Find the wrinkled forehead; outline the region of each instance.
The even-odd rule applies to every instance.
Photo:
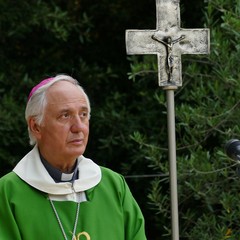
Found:
[[[87,106],[87,101],[86,96],[82,89],[76,85],[73,84],[73,83],[65,81],[60,81],[53,84],[53,85],[49,87],[46,93],[47,103],[50,105],[54,105],[76,103],[80,103]]]

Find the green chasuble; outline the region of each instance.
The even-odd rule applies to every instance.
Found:
[[[74,239],[79,240],[145,240],[144,225],[144,220],[142,214],[125,181],[122,176],[108,169],[101,167],[101,180],[97,185],[85,191],[87,200],[80,203],[79,217],[76,230],[76,235]],[[65,240],[56,216],[50,203],[49,194],[39,190],[31,186],[19,177],[15,172],[11,172],[0,179],[0,240]],[[77,201],[61,201],[53,200],[58,215],[68,239],[72,239],[72,233],[76,217]]]

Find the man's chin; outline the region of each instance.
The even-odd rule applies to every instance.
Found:
[[[70,148],[68,152],[73,158],[73,156],[77,158],[77,156],[78,158],[81,154],[82,156],[85,150],[85,147],[81,146],[74,146],[76,147],[71,147],[71,150]]]

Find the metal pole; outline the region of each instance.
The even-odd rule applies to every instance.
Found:
[[[166,90],[167,98],[167,107],[168,129],[168,149],[169,153],[170,175],[170,180],[171,202],[171,210],[172,232],[172,240],[179,240],[179,225],[178,206],[178,202],[177,181],[177,174],[176,153],[176,145],[175,124],[175,113],[174,94],[174,90],[178,89],[177,88],[176,86],[167,86],[162,89]]]

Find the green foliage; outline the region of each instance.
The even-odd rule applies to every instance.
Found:
[[[0,1],[0,135],[0,175],[8,173],[29,149],[26,125],[24,118],[24,110],[28,93],[33,85],[45,77],[57,73],[67,73],[78,79],[89,95],[92,105],[90,139],[86,154],[101,165],[105,165],[123,174],[126,178],[135,197],[139,203],[145,216],[148,239],[170,239],[171,229],[167,123],[166,93],[157,85],[157,56],[126,56],[124,33],[126,29],[155,29],[155,1],[133,0],[100,1],[76,0],[65,1],[61,0],[13,1]],[[237,163],[227,158],[223,151],[225,142],[231,138],[238,138],[240,132],[239,123],[239,113],[240,75],[239,71],[240,41],[239,0],[201,0],[195,1],[181,0],[182,27],[187,28],[206,27],[211,29],[211,54],[207,56],[184,56],[182,60],[183,66],[183,86],[175,92],[175,98],[179,207],[180,233],[181,239],[239,239],[239,230],[238,221],[240,217],[238,184],[239,180],[236,173]]]
[[[240,216],[238,207],[239,195],[238,191],[239,179],[236,173],[238,162],[228,159],[223,152],[225,142],[232,138],[238,138],[240,131],[238,120],[240,113],[239,109],[240,77],[238,66],[240,51],[239,46],[240,38],[239,3],[233,4],[229,1],[214,0],[206,2],[205,21],[205,26],[211,29],[211,55],[207,56],[183,57],[183,87],[176,91],[175,100],[177,147],[178,186],[180,234],[181,239],[239,239],[239,231],[238,220]],[[161,136],[166,140],[167,136],[166,130],[161,132],[161,126],[163,126],[166,109],[162,109],[162,118],[155,116],[159,123],[158,129],[152,128],[155,138],[150,138],[141,130],[131,136],[139,145],[138,155],[147,156],[147,166],[155,172],[162,173],[168,173],[166,151],[167,147],[165,141],[162,141]],[[156,220],[158,229],[160,229],[162,238],[170,238],[171,232],[169,179],[164,175],[159,174],[159,178],[153,179],[148,195],[150,208],[158,214]],[[148,57],[134,57],[130,75],[136,84],[141,84],[141,80],[153,75],[152,72],[158,68],[150,61],[157,61]],[[159,92],[156,98],[159,110],[164,106],[163,93]]]

